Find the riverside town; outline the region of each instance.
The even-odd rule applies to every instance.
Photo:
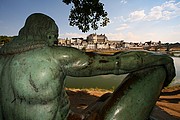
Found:
[[[180,49],[180,43],[162,43],[161,41],[155,42],[151,41],[134,43],[135,42],[127,42],[124,40],[108,40],[108,39],[105,34],[98,34],[94,33],[89,35],[88,35],[86,39],[82,38],[75,38],[67,39],[69,38],[64,39],[60,38],[55,43],[56,46],[63,46],[74,47],[81,50],[92,51],[115,51],[134,50],[144,50],[155,51],[168,52],[173,53],[174,56],[177,53],[179,57]],[[14,38],[15,36],[14,37],[0,36],[0,47],[4,45],[7,41],[8,42]]]

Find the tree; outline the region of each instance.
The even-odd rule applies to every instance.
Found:
[[[0,36],[0,44],[2,44],[6,43],[10,41],[15,37],[17,36],[11,36],[13,37],[9,36]]]
[[[106,16],[108,15],[106,11],[104,9],[104,4],[100,2],[98,1],[100,0],[63,0],[64,3],[68,5],[72,3],[73,5],[71,9],[69,17],[70,25],[73,26],[77,26],[82,32],[86,32],[90,30],[91,27],[93,30],[97,30],[99,26],[103,26],[102,27],[106,26],[109,22],[109,18]]]

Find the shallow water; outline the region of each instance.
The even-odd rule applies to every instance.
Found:
[[[179,85],[180,85],[180,57],[173,57],[176,71],[176,77],[175,77],[173,82],[172,80],[172,84],[171,82],[170,86]]]

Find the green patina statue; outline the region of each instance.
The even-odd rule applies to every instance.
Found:
[[[58,28],[53,19],[41,13],[36,13],[29,16],[26,21],[25,26],[19,31],[19,35],[13,40],[3,46],[0,50],[0,120],[63,120],[67,119],[86,120],[143,120],[148,118],[155,103],[159,96],[161,89],[169,84],[175,75],[175,71],[173,61],[168,55],[143,51],[132,51],[122,52],[107,56],[93,53],[88,53],[69,47],[57,47],[53,46],[54,41],[56,41],[58,36]],[[67,76],[81,77],[82,76],[89,77],[98,75],[113,74],[117,75],[129,73],[123,82],[111,95],[103,95],[97,102],[97,104],[90,106],[80,115],[73,113],[70,109],[70,103],[64,89],[64,81]]]

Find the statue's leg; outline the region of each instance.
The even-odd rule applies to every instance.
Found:
[[[98,111],[100,114],[96,116],[96,120],[98,119],[105,120],[144,120],[149,117],[150,113],[158,98],[160,94],[164,81],[166,77],[166,72],[164,68],[160,66],[160,67],[149,68],[129,74],[125,79],[123,84],[120,85],[114,92],[105,102],[102,106],[102,108]]]

